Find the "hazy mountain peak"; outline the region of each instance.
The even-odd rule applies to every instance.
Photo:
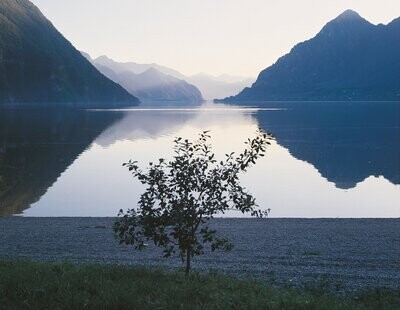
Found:
[[[95,65],[101,73],[108,77],[122,86],[132,94],[146,101],[169,101],[182,102],[199,103],[203,101],[201,92],[194,86],[179,78],[174,76],[174,72],[178,76],[182,75],[175,70],[155,64],[139,64],[131,62],[125,63],[117,62],[105,56],[101,56],[94,61]]]
[[[335,30],[339,29],[346,30],[355,31],[356,27],[358,29],[365,29],[366,27],[370,27],[375,26],[361,16],[355,11],[348,9],[329,22],[323,27],[322,32],[327,29],[331,30]]]
[[[143,72],[142,74],[151,75],[162,75],[164,74],[160,72],[160,71],[153,67],[150,67],[150,68]]]
[[[102,55],[98,57],[94,60],[99,61],[114,61],[105,55]]]
[[[103,56],[100,56],[93,60],[95,63],[99,63],[104,65],[108,65],[117,64],[114,60],[105,55],[101,55]]]
[[[320,33],[323,34],[327,34],[331,35],[338,34],[344,35],[345,34],[350,34],[354,35],[360,31],[370,31],[370,29],[376,26],[365,19],[356,12],[352,10],[346,10],[334,19],[327,23],[322,29]]]
[[[89,61],[92,62],[92,58],[91,57],[88,53],[81,51],[80,52],[82,55],[83,56]]]
[[[338,21],[357,20],[363,20],[363,19],[357,12],[350,9],[348,9],[339,15],[335,20]]]

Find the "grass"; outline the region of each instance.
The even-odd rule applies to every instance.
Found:
[[[65,263],[45,263],[22,261],[0,261],[0,309],[7,309],[400,309],[400,290],[373,290],[357,296],[339,297],[331,296],[326,292],[311,289],[300,292],[291,288],[279,289],[251,280],[242,280],[215,274],[202,275],[194,273],[186,278],[181,272],[171,272],[155,269],[109,265],[77,265]]]

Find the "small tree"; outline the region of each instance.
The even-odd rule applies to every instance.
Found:
[[[191,258],[204,253],[204,245],[209,244],[213,252],[218,249],[231,250],[233,246],[227,239],[218,237],[215,230],[208,226],[208,221],[218,214],[223,214],[229,210],[235,210],[258,217],[267,216],[270,210],[261,211],[258,207],[253,196],[243,187],[239,183],[238,177],[241,172],[245,172],[258,158],[263,156],[267,146],[272,136],[259,131],[253,140],[248,139],[246,148],[243,153],[234,157],[234,153],[228,154],[224,160],[217,162],[208,142],[209,136],[207,130],[199,135],[199,139],[193,142],[179,138],[174,139],[174,155],[172,162],[159,159],[158,163],[149,163],[148,170],[142,171],[135,160],[124,164],[142,184],[148,185],[145,191],[141,196],[136,209],[130,209],[125,213],[120,209],[119,217],[114,226],[114,231],[121,244],[133,245],[137,249],[143,249],[147,241],[152,240],[156,246],[162,247],[164,256],[169,257],[173,254],[178,253],[182,261],[186,260],[186,274],[188,274],[191,266]]]

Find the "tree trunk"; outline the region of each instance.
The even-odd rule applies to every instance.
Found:
[[[186,253],[187,257],[186,258],[186,262],[185,275],[187,276],[189,274],[191,261],[191,254],[190,250],[187,250]]]

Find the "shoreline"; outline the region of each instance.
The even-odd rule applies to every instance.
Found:
[[[300,287],[307,283],[319,283],[328,279],[337,290],[345,292],[355,292],[377,287],[397,288],[400,281],[400,235],[398,219],[269,219],[224,218],[213,220],[212,225],[222,235],[231,239],[235,247],[231,252],[209,252],[193,260],[193,269],[200,272],[214,270],[219,273],[237,277],[249,277],[270,283],[277,287],[284,286],[289,283],[295,287]],[[115,218],[39,218],[9,217],[0,219],[0,259],[24,259],[38,261],[84,263],[99,263],[140,266],[155,266],[173,270],[182,267],[178,258],[163,258],[160,250],[150,245],[146,250],[139,252],[130,247],[119,245],[112,232],[112,225]]]

